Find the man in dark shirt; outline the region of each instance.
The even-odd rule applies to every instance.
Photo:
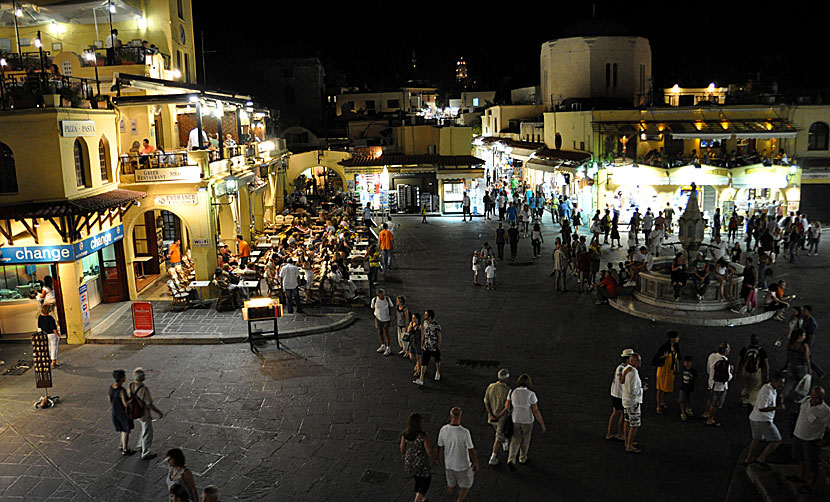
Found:
[[[691,399],[691,395],[694,391],[696,381],[698,377],[698,372],[693,366],[693,359],[691,355],[687,355],[683,357],[683,368],[680,373],[681,379],[681,383],[679,396],[679,400],[681,411],[681,418],[684,422],[689,417],[694,415],[690,407]]]
[[[515,260],[517,253],[517,247],[519,239],[519,232],[516,226],[516,222],[511,222],[511,226],[508,230],[508,241],[510,246],[511,254],[511,259]]]
[[[764,348],[759,345],[759,340],[757,334],[751,334],[749,344],[740,350],[737,367],[741,383],[741,401],[743,406],[753,406],[763,382],[768,380],[769,376],[769,365],[768,356]]]
[[[806,334],[805,342],[809,345],[811,354],[814,353],[815,348],[817,331],[818,329],[817,322],[812,315],[812,308],[809,304],[802,307],[802,327]],[[816,375],[820,378],[823,378],[824,373],[823,369],[817,364],[815,358],[811,358],[811,366]]]

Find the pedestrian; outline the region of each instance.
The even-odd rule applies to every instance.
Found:
[[[219,493],[218,488],[214,485],[208,485],[203,489],[202,496],[202,502],[220,502],[219,497]]]
[[[707,362],[708,388],[711,393],[707,402],[707,410],[704,416],[707,420],[705,426],[721,427],[721,423],[716,418],[716,414],[717,410],[723,407],[728,389],[728,382],[733,378],[733,368],[728,360],[728,356],[731,350],[731,346],[726,342],[722,342],[719,346],[717,351],[709,355]]]
[[[758,334],[751,334],[749,344],[741,349],[739,353],[738,362],[736,367],[741,383],[741,404],[748,407],[754,404],[763,382],[767,381],[770,374],[768,357],[764,348],[760,346]]]
[[[440,381],[440,371],[441,353],[440,348],[442,344],[443,338],[441,327],[439,323],[435,321],[435,315],[434,311],[430,309],[424,313],[423,322],[421,327],[422,331],[421,348],[422,346],[422,360],[419,378],[412,383],[423,386],[425,374],[431,359],[435,360],[436,371],[434,377],[436,381]]]
[[[628,365],[629,357],[635,353],[633,349],[628,348],[623,350],[620,356],[622,359],[615,369],[610,388],[612,411],[608,423],[608,427],[605,439],[610,440],[616,439],[617,440],[625,441],[624,426],[624,408],[622,402],[622,386],[621,375]]]
[[[376,297],[371,300],[371,308],[374,310],[375,324],[380,342],[380,346],[375,352],[382,353],[385,357],[391,354],[389,329],[391,322],[392,313],[395,307],[390,298],[386,297],[384,289],[378,289]]]
[[[614,241],[616,241],[616,247],[621,248],[621,245],[619,229],[619,213],[615,210],[612,218],[611,225],[610,237],[611,243],[611,249],[615,248]]]
[[[821,223],[818,221],[813,221],[810,225],[807,235],[808,249],[807,256],[817,256],[818,247],[820,240],[822,230],[821,229]]]
[[[679,393],[679,402],[681,413],[681,420],[685,422],[687,417],[695,416],[691,407],[691,396],[695,389],[696,382],[698,377],[698,372],[693,366],[693,358],[690,354],[683,357],[683,368],[680,374],[681,385]]]
[[[521,228],[522,234],[522,238],[528,237],[528,232],[529,228],[530,220],[531,219],[529,209],[526,204],[523,209],[519,214],[519,221]]]
[[[616,290],[617,284],[612,275],[606,270],[602,270],[600,273],[600,281],[588,287],[588,291],[595,290],[597,298],[596,305],[600,305],[607,304],[609,299],[616,298]]]
[[[422,351],[421,340],[422,342],[422,337],[421,314],[413,312],[410,317],[410,321],[407,327],[408,353],[410,359],[414,364],[413,376],[417,378],[420,374]]]
[[[132,399],[137,399],[143,411],[142,417],[138,418],[141,428],[141,435],[138,443],[141,451],[141,458],[147,460],[155,458],[157,454],[151,451],[153,438],[152,413],[154,411],[159,415],[159,419],[163,418],[163,412],[156,407],[154,403],[150,392],[144,383],[146,379],[145,371],[140,366],[133,371],[134,381],[129,384],[129,394]]]
[[[396,305],[395,309],[397,338],[400,349],[401,349],[398,354],[405,358],[408,357],[408,346],[409,342],[404,340],[404,336],[407,332],[407,328],[411,316],[406,304],[406,297],[400,294],[396,299]]]
[[[481,259],[478,250],[475,250],[472,259],[473,283],[476,287],[482,285],[478,281],[478,277],[480,269],[480,265]]]
[[[299,313],[303,313],[299,292],[299,284],[300,270],[293,262],[293,258],[287,258],[280,269],[278,274],[286,300],[287,308],[287,313],[293,313],[295,309]]]
[[[688,279],[687,266],[687,261],[684,252],[678,252],[672,262],[670,279],[671,277],[671,284],[674,290],[674,298],[676,302],[680,298],[682,291],[686,284]]]
[[[538,397],[532,389],[532,382],[529,374],[521,374],[517,380],[517,388],[512,390],[508,395],[504,409],[508,410],[512,409],[511,417],[514,425],[514,430],[510,441],[508,459],[508,466],[511,471],[515,471],[517,456],[519,464],[525,464],[528,459],[528,454],[534,421],[534,417],[539,423],[542,433],[546,433],[546,427],[538,406]]]
[[[116,431],[120,433],[120,448],[121,454],[125,456],[134,454],[136,451],[129,448],[129,437],[130,433],[134,427],[134,422],[126,414],[126,409],[128,405],[128,396],[126,390],[122,387],[126,379],[126,374],[124,370],[114,370],[112,374],[115,382],[110,386],[108,393],[111,406],[112,420],[115,427]]]
[[[167,451],[166,455],[166,459],[168,466],[168,472],[165,479],[169,491],[174,485],[179,485],[186,489],[191,501],[196,501],[198,492],[193,475],[190,469],[186,467],[184,454],[182,450],[178,448],[172,448]]]
[[[654,216],[650,208],[647,208],[645,215],[643,216],[642,223],[645,240],[647,246],[650,241],[650,235],[652,231],[654,224]]]
[[[484,271],[486,277],[487,285],[487,290],[494,290],[495,286],[496,270],[495,262],[492,258],[487,260],[487,265]]]
[[[533,228],[532,232],[530,234],[531,242],[533,249],[533,259],[538,258],[541,254],[541,246],[544,241],[541,231],[540,224],[536,223]]]
[[[752,437],[744,462],[747,465],[754,462],[764,468],[770,469],[766,462],[767,457],[777,449],[782,439],[780,432],[774,423],[775,411],[784,409],[782,398],[777,394],[784,384],[784,378],[781,373],[775,373],[770,382],[762,386],[758,394],[753,410],[749,415]],[[753,459],[753,454],[762,441],[768,443],[761,454]]]
[[[757,277],[752,258],[747,256],[745,260],[741,290],[741,296],[744,301],[744,305],[738,310],[733,309],[732,311],[736,313],[745,314],[751,313],[757,306],[757,297],[756,293]]]
[[[658,350],[653,359],[652,364],[657,367],[656,374],[657,414],[662,414],[664,409],[668,407],[665,400],[665,394],[674,392],[674,380],[679,367],[680,357],[679,341],[680,337],[677,331],[671,330],[666,333],[667,340]]]
[[[240,264],[243,268],[247,266],[250,256],[251,252],[249,243],[244,240],[243,236],[240,233],[237,237],[238,249],[238,256],[240,260]]]
[[[568,257],[567,252],[562,245],[560,238],[556,238],[555,243],[555,249],[553,254],[554,268],[552,274],[554,277],[555,287],[556,291],[564,292],[568,291],[566,286],[568,263]]]
[[[55,368],[61,366],[58,362],[58,350],[60,339],[57,324],[54,318],[51,314],[54,303],[48,303],[44,302],[41,307],[37,322],[39,330],[47,335],[49,352],[51,363],[51,367]]]
[[[431,466],[438,461],[433,456],[433,447],[429,437],[422,427],[422,416],[418,413],[411,413],[408,418],[407,426],[402,434],[400,442],[400,450],[404,463],[405,472],[414,479],[415,502],[425,501],[427,492],[431,483]]]
[[[506,211],[507,217],[512,226],[517,225],[518,219],[518,208],[515,203],[510,203]]]
[[[510,376],[509,372],[506,368],[502,368],[498,372],[497,376],[498,380],[488,385],[483,399],[488,418],[488,422],[495,430],[495,439],[493,444],[492,453],[488,463],[492,465],[498,465],[498,453],[500,449],[507,451],[509,443],[505,435],[505,426],[511,415],[509,411],[504,405],[511,390],[507,383]]]
[[[426,224],[428,223],[427,218],[427,211],[426,204],[422,204],[421,209],[422,220],[421,222],[422,224]]]
[[[830,425],[830,407],[824,402],[825,396],[825,389],[820,386],[815,386],[810,390],[810,395],[803,398],[799,404],[799,411],[793,436],[792,456],[799,464],[799,473],[785,478],[793,483],[807,483],[797,489],[800,494],[811,494],[815,489],[819,476],[819,463],[821,448],[830,443],[830,437],[822,439]]]
[[[491,220],[490,215],[492,211],[491,204],[491,199],[488,193],[486,191],[483,197],[483,204],[485,212],[484,216],[487,220]]]
[[[454,502],[463,502],[473,484],[475,472],[479,471],[479,464],[469,430],[461,425],[462,409],[455,407],[450,410],[450,423],[443,426],[440,430],[437,443],[438,447],[438,460],[444,462],[445,471],[449,495]]]
[[[635,441],[638,431],[641,426],[641,410],[644,392],[648,390],[648,386],[643,384],[637,369],[641,366],[641,356],[636,352],[630,355],[628,365],[623,371],[620,376],[622,388],[622,400],[624,411],[625,428],[626,432],[625,445],[625,449],[626,453],[641,453],[641,449],[637,447]]]
[[[511,226],[508,230],[508,239],[510,247],[511,255],[511,259],[515,261],[517,254],[517,248],[519,240],[519,231],[516,226],[515,222],[511,222]]]
[[[375,226],[375,224],[372,218],[372,206],[371,202],[367,202],[366,206],[363,209],[363,222],[367,228],[371,228]]]
[[[811,305],[805,305],[801,308],[802,326],[806,335],[805,340],[809,346],[811,351],[815,352],[817,343],[817,333],[818,327],[816,319],[813,316],[813,309]],[[812,363],[812,368],[817,378],[823,378],[824,374],[823,368],[814,361]]]
[[[378,237],[382,256],[382,266],[385,271],[391,268],[394,237],[391,231],[389,231],[387,223],[383,223],[382,229]]]
[[[174,267],[181,263],[181,239],[176,239],[168,248],[168,259],[170,267]]]
[[[496,232],[496,236],[495,240],[497,247],[499,260],[503,260],[504,256],[504,249],[506,240],[505,237],[506,232],[505,231],[502,223],[499,223]]]
[[[495,254],[492,248],[490,247],[489,242],[485,242],[482,248],[479,253],[480,258],[485,261],[485,265],[487,260],[495,258]]]
[[[787,381],[782,393],[783,398],[789,400],[797,400],[793,394],[796,387],[807,374],[812,375],[811,360],[811,348],[806,341],[806,334],[803,328],[796,328],[791,332],[787,345],[786,362],[786,367]]]
[[[498,217],[499,221],[504,221],[505,216],[507,199],[502,190],[497,198],[498,213]]]
[[[367,249],[366,253],[364,256],[364,269],[368,271],[369,289],[369,294],[373,296],[374,287],[377,281],[378,274],[381,266],[381,257],[376,244],[371,244]]]
[[[674,214],[674,210],[671,207],[669,202],[667,202],[665,210],[663,212],[666,222],[666,232],[668,235],[672,234],[672,223]]]

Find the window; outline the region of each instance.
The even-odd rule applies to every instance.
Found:
[[[472,99],[472,103],[474,107],[478,107],[479,105],[479,98],[476,97]]]
[[[613,63],[613,87],[616,88],[618,84],[617,71],[617,63]]]
[[[184,68],[185,82],[191,82],[190,71],[189,58],[189,54],[185,53],[184,56]]]
[[[177,0],[177,13],[179,18],[183,20],[184,18],[184,13],[183,0]]]
[[[73,71],[72,68],[72,62],[70,61],[63,61],[61,64],[61,72],[63,76],[72,76]]]
[[[109,147],[103,135],[99,141],[98,150],[100,167],[101,179],[102,183],[106,183],[110,181],[110,177],[109,176],[110,170]]]
[[[76,139],[74,143],[74,160],[77,184],[78,187],[89,187],[89,179],[87,175],[88,164],[86,150],[82,140]]]
[[[400,108],[400,101],[397,99],[389,99],[391,100],[387,100],[387,108],[391,109],[395,109]]]
[[[18,188],[15,164],[12,150],[6,145],[0,142],[0,193],[18,193]]]
[[[606,63],[605,70],[605,75],[606,87],[610,87],[611,83],[611,65],[610,63]]]
[[[365,109],[368,111],[374,111],[375,109],[375,101],[373,100],[367,100],[365,103]]]
[[[828,150],[828,125],[823,122],[815,122],[809,127],[808,142],[808,150]]]
[[[181,238],[181,230],[179,217],[167,210],[162,210],[161,213],[163,224],[163,241],[174,241]]]
[[[182,68],[182,52],[177,50],[176,55],[176,69],[181,70]]]

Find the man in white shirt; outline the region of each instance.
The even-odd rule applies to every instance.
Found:
[[[209,143],[209,139],[207,135],[203,129],[201,132],[203,141],[201,147],[199,143],[199,128],[193,128],[189,133],[189,137],[187,145],[187,149],[191,151],[195,149],[205,148]]]
[[[707,419],[706,426],[720,427],[722,425],[715,418],[717,409],[722,408],[725,401],[726,395],[728,388],[728,382],[732,379],[733,373],[733,369],[728,360],[728,356],[731,350],[731,346],[727,342],[722,342],[719,346],[718,351],[709,355],[707,362],[708,387],[710,394],[707,401],[706,410],[703,416]],[[725,365],[718,365],[720,361],[725,361]]]
[[[115,60],[116,49],[120,48],[121,42],[118,38],[118,29],[112,29],[111,34],[106,37],[105,42],[106,58],[108,66],[115,65],[116,61]]]
[[[635,252],[633,256],[633,262],[630,268],[631,272],[630,280],[624,286],[636,286],[636,278],[641,271],[651,271],[653,264],[653,257],[649,252],[647,246],[641,246],[638,252]]]
[[[391,354],[389,329],[391,322],[391,315],[394,305],[389,297],[386,297],[384,289],[378,289],[376,297],[371,300],[371,307],[374,311],[375,325],[378,331],[378,335],[381,344],[377,351],[387,356]]]
[[[503,221],[505,213],[506,207],[506,197],[502,192],[497,198],[497,203],[499,215],[499,221]]]
[[[607,433],[605,439],[610,440],[615,439],[625,441],[624,428],[624,410],[622,402],[622,388],[621,375],[628,365],[629,357],[634,353],[633,349],[624,349],[620,355],[623,359],[616,368],[613,376],[610,390],[612,406],[612,412],[609,418]]]
[[[471,222],[472,221],[471,208],[471,200],[467,192],[465,192],[462,200],[463,220],[461,221],[466,221],[468,214]]]
[[[281,268],[279,274],[280,281],[285,294],[287,306],[287,313],[293,313],[295,304],[298,313],[303,313],[299,293],[299,282],[298,284],[299,271],[298,267],[294,265],[292,259],[289,258]]]
[[[802,399],[793,435],[793,458],[799,463],[800,469],[798,476],[786,476],[789,481],[807,484],[798,489],[799,493],[808,494],[813,492],[819,477],[818,467],[821,447],[830,444],[830,438],[822,439],[826,431],[830,426],[830,407],[824,402],[825,396],[825,389],[820,386],[816,386],[811,389],[810,395]]]
[[[643,394],[648,388],[647,384],[644,386],[639,376],[638,369],[641,365],[641,356],[637,353],[632,353],[629,358],[628,365],[623,371],[620,377],[622,388],[622,402],[624,409],[624,419],[627,424],[627,430],[625,442],[626,453],[639,453],[643,451],[635,446],[635,441],[638,430],[641,425],[641,409],[643,398]]]
[[[779,431],[774,422],[775,410],[784,410],[778,392],[783,387],[784,379],[780,373],[775,373],[770,382],[762,386],[758,393],[754,408],[749,417],[751,427],[752,439],[744,463],[749,465],[753,461],[767,469],[766,458],[776,450],[782,439]],[[753,452],[762,441],[767,442],[767,446],[758,457],[753,460]]]
[[[727,243],[721,239],[720,235],[716,235],[710,243],[709,251],[713,258],[713,262],[717,262],[722,257],[729,261],[729,259]]]
[[[450,412],[450,423],[441,428],[438,437],[438,458],[440,462],[443,458],[448,489],[451,499],[456,502],[463,502],[474,482],[474,474],[479,468],[479,464],[469,430],[461,425],[462,410],[455,406]]]

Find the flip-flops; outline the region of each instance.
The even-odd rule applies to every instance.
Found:
[[[723,425],[719,422],[714,422],[712,423],[706,423],[705,425],[708,427],[720,427]]]

